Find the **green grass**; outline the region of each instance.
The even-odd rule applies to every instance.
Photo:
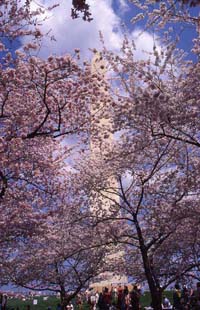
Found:
[[[43,297],[34,297],[34,298],[28,299],[24,301],[20,299],[12,298],[14,299],[8,299],[8,303],[7,304],[8,310],[10,310],[13,308],[16,310],[17,307],[19,307],[19,310],[27,310],[27,305],[30,305],[30,309],[33,310],[47,310],[50,306],[52,310],[56,310],[58,302],[59,303],[60,303],[60,299],[56,297],[48,297],[48,299],[47,300],[43,300]],[[86,304],[83,306],[83,310],[89,310],[89,306],[90,305]],[[33,302],[34,299],[38,300],[37,301],[37,305],[34,305]],[[76,306],[75,309],[76,310]]]
[[[48,297],[48,299],[47,300],[43,300],[43,297],[33,297],[35,298],[28,299],[24,301],[23,300],[12,298],[14,299],[9,299],[8,302],[7,307],[8,305],[9,309],[13,308],[16,310],[17,307],[19,307],[19,310],[25,310],[27,309],[27,305],[30,305],[31,309],[32,310],[47,310],[48,306],[49,306],[53,309],[51,310],[55,310],[57,305],[60,301],[59,298],[53,297]],[[37,299],[38,302],[37,305],[33,305],[33,299]]]
[[[151,302],[151,301],[150,293],[149,292],[145,292],[142,296],[141,299],[141,303],[142,307],[149,306]],[[172,304],[172,295],[173,295],[172,291],[165,291],[163,295],[165,295],[170,301]]]
[[[19,307],[19,310],[25,310],[27,309],[27,305],[30,305],[31,306],[31,310],[47,310],[48,306],[50,306],[52,310],[56,310],[56,307],[59,302],[60,302],[59,298],[55,297],[48,297],[48,299],[47,300],[43,300],[43,297],[34,297],[34,298],[24,301],[22,300],[13,298],[8,300],[8,306],[9,310],[11,310],[11,308],[14,308],[16,310],[17,306]],[[151,302],[150,292],[146,292],[142,295],[141,299],[141,303],[142,307],[149,306]],[[163,294],[172,302],[172,293],[171,291],[167,291]],[[33,305],[33,299],[37,299],[38,303],[37,305]],[[89,309],[88,305],[83,306],[83,310],[87,310]]]

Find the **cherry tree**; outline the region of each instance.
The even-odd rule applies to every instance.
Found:
[[[126,131],[119,143],[114,144],[112,150],[97,159],[84,163],[80,171],[86,195],[91,196],[92,203],[97,207],[97,212],[92,212],[91,217],[97,226],[101,223],[117,222],[127,224],[123,229],[113,230],[111,234],[113,243],[125,244],[126,269],[129,275],[141,281],[147,280],[155,309],[161,309],[161,294],[166,287],[197,266],[192,256],[191,242],[193,234],[193,229],[198,223],[195,213],[198,208],[196,199],[192,200],[193,194],[191,190],[191,179],[188,183],[188,175],[190,171],[185,172],[186,167],[181,163],[185,167],[180,168],[176,158],[179,151],[172,139],[166,146],[159,141],[155,140],[146,145],[140,139],[138,132],[134,135],[132,131],[128,136]],[[104,211],[105,207],[102,202],[108,200],[106,213]],[[112,181],[115,177],[117,184]],[[187,238],[184,234],[187,229]],[[190,201],[188,206],[188,197]]]
[[[195,233],[194,228],[198,224],[199,166],[199,115],[198,111],[199,93],[199,63],[185,60],[182,51],[176,49],[174,45],[155,47],[147,60],[137,60],[135,56],[135,45],[125,37],[121,53],[117,55],[104,49],[102,55],[111,71],[109,77],[112,83],[107,87],[110,94],[110,110],[102,105],[97,118],[93,123],[93,132],[97,136],[92,142],[97,145],[95,154],[89,161],[87,157],[79,167],[81,179],[86,195],[91,196],[97,211],[91,214],[95,225],[109,221],[120,221],[126,224],[126,229],[113,232],[113,242],[124,244],[129,273],[134,277],[148,282],[154,308],[161,310],[161,301],[162,291],[170,284],[200,267],[196,254],[197,240],[192,241]],[[196,54],[199,50],[199,41],[195,38],[193,50]],[[108,212],[104,212],[103,202],[106,198]],[[105,126],[104,120],[110,120],[112,126]]]
[[[55,188],[55,184],[59,178],[65,178],[61,174],[61,167],[66,159],[71,153],[71,149],[66,146],[65,137],[74,134],[78,135],[78,138],[84,138],[85,133],[89,130],[89,122],[92,116],[89,112],[89,105],[100,95],[102,100],[106,97],[100,87],[101,83],[101,79],[91,73],[88,64],[83,70],[70,56],[58,57],[49,57],[47,61],[35,57],[31,57],[27,59],[25,54],[18,52],[18,58],[13,61],[14,67],[9,66],[1,71],[1,109],[0,146],[1,152],[0,175],[0,200],[1,208],[5,213],[5,223],[9,223],[11,218],[7,217],[7,213],[11,215],[19,211],[25,204],[41,210],[47,205]]]
[[[54,3],[51,7],[39,2],[37,3],[32,0],[27,1],[19,0],[13,0],[9,1],[7,0],[3,0],[0,4],[0,22],[1,44],[1,49],[3,48],[5,43],[9,43],[5,39],[11,40],[20,38],[26,36],[32,36],[31,40],[32,39],[40,39],[43,35],[39,29],[40,24],[45,22],[47,15],[46,13],[52,10],[59,5],[59,1],[54,1]],[[89,6],[85,0],[72,0],[72,18],[77,18],[79,13],[79,12],[83,13],[83,19],[90,21],[91,19],[91,14],[89,11]]]
[[[59,161],[60,155],[56,157],[55,150],[55,146],[59,150],[60,144],[55,141],[52,146],[52,139],[46,138],[40,142],[32,139],[24,141],[14,137],[11,141],[4,141],[1,157],[1,166],[5,176],[5,188],[0,201],[1,219],[0,239],[1,247],[0,253],[1,275],[1,282],[6,283],[8,280],[7,274],[4,273],[3,268],[4,263],[8,260],[8,258],[18,246],[22,240],[28,239],[40,231],[41,224],[47,215],[48,207],[54,193],[57,189],[55,184],[60,177],[59,170],[61,167]]]
[[[114,125],[113,132],[119,137],[117,142],[112,148],[108,145],[107,156],[103,150],[101,155],[102,169],[101,176],[105,176],[104,183],[99,179],[99,187],[95,195],[106,195],[109,200],[109,192],[119,196],[121,201],[115,200],[116,208],[127,223],[127,231],[118,238],[119,242],[127,244],[127,256],[130,267],[133,256],[137,262],[131,272],[135,278],[147,280],[151,294],[154,309],[161,309],[161,292],[171,283],[185,275],[196,274],[199,268],[199,260],[197,252],[199,240],[199,235],[195,228],[198,224],[199,166],[199,115],[198,111],[199,93],[199,61],[184,60],[184,53],[176,48],[176,42],[169,36],[170,30],[163,41],[163,46],[159,47],[155,44],[153,50],[148,59],[139,61],[134,58],[136,46],[125,37],[121,55],[115,55],[104,50],[108,65],[112,71],[114,84],[110,93],[114,93],[110,116]],[[196,27],[197,36],[193,41],[192,52],[196,54],[198,60],[199,48],[199,19],[181,6],[184,10],[177,11],[177,6],[170,1],[151,10],[147,7],[143,7],[147,15],[148,19],[147,23],[148,29],[155,26],[156,31],[163,31],[168,22],[185,22]],[[106,177],[109,170],[118,180],[118,187],[113,187]],[[106,163],[106,175],[103,167]],[[112,167],[110,171],[108,165]]]
[[[85,68],[81,68],[74,59],[67,55],[62,57],[50,56],[46,61],[35,57],[26,58],[26,54],[17,51],[17,59],[8,58],[10,66],[1,71],[1,112],[0,116],[1,124],[1,140],[2,150],[9,144],[14,145],[14,141],[24,147],[31,147],[31,143],[35,145],[43,144],[46,137],[53,138],[76,134],[81,134],[88,131],[91,116],[89,112],[89,105],[100,96],[102,101],[106,97],[101,89],[102,85],[101,79],[91,73],[90,67],[86,63]],[[4,195],[8,184],[6,177],[4,162],[2,160],[1,167],[1,184],[0,191],[1,199]],[[27,141],[36,138],[33,142]],[[17,151],[17,147],[12,149]]]
[[[107,100],[103,90],[105,84],[101,77],[91,72],[90,63],[79,64],[79,51],[75,50],[75,56],[50,56],[47,60],[31,55],[31,51],[38,49],[37,40],[42,39],[42,35],[37,27],[38,23],[43,20],[44,8],[39,8],[33,12],[30,1],[23,2],[17,1],[4,1],[0,4],[1,10],[0,16],[1,28],[1,51],[2,59],[0,70],[0,149],[1,156],[0,167],[0,198],[1,220],[0,238],[1,248],[0,254],[1,274],[1,282],[6,283],[11,280],[20,285],[29,285],[37,283],[41,290],[41,285],[60,292],[63,299],[66,287],[76,294],[83,286],[87,285],[89,280],[97,274],[102,263],[105,250],[95,247],[88,257],[88,246],[81,247],[80,229],[86,228],[85,237],[89,235],[86,225],[81,224],[75,229],[75,233],[67,240],[62,241],[63,235],[73,230],[72,223],[65,228],[62,223],[58,224],[59,209],[52,220],[49,219],[49,212],[55,209],[52,202],[65,193],[69,198],[71,193],[66,193],[63,184],[67,174],[63,169],[66,159],[72,151],[66,144],[65,136],[75,135],[76,140],[84,139],[90,128],[90,121],[93,116],[90,112],[90,105],[98,98]],[[30,42],[16,50],[9,50],[8,41],[18,42],[25,35],[30,37]],[[44,262],[44,256],[40,254],[46,246],[46,273],[43,272]],[[70,215],[66,212],[66,221]],[[92,234],[87,242],[91,242]],[[37,263],[37,269],[32,267]],[[14,278],[10,280],[9,274]],[[13,265],[8,264],[11,260]],[[32,250],[33,255],[29,256]],[[75,242],[76,237],[79,242]],[[55,281],[54,285],[50,284]]]
[[[28,43],[23,50],[17,50],[15,56],[5,50],[5,45],[2,41],[2,51],[5,52],[0,74],[1,99],[0,108],[0,146],[3,159],[0,164],[0,195],[3,220],[7,232],[1,231],[1,243],[12,240],[12,247],[7,247],[6,255],[2,250],[2,264],[6,275],[10,274],[13,282],[23,286],[60,291],[62,299],[68,289],[74,292],[68,300],[73,296],[96,275],[106,271],[105,252],[110,251],[108,244],[124,245],[125,258],[128,263],[127,273],[139,279],[147,279],[155,310],[161,310],[161,293],[169,284],[198,267],[196,251],[198,240],[190,247],[195,225],[197,224],[199,184],[199,62],[183,61],[183,53],[175,48],[174,41],[170,45],[168,36],[165,45],[159,49],[155,46],[148,60],[138,60],[134,59],[135,46],[125,37],[121,54],[117,55],[104,49],[102,55],[111,71],[110,78],[112,83],[106,82],[100,74],[93,73],[89,64],[79,65],[78,61],[70,56],[51,56],[46,60],[30,56],[30,50],[37,48],[34,42]],[[68,156],[69,150],[64,144],[64,137],[75,133],[85,144],[81,149],[87,154],[85,160],[80,156],[75,166],[76,174],[70,175],[71,181],[81,191],[75,191],[78,201],[70,203],[71,191],[65,192],[65,174],[62,170],[63,158]],[[1,35],[16,38],[24,34],[33,34],[37,38],[41,36],[37,29],[30,33],[25,26],[34,15],[24,7],[13,6],[11,24],[7,18],[10,7],[4,2],[5,11],[2,15],[5,27]],[[161,14],[162,10],[168,11],[161,2],[159,10],[160,28],[176,15]],[[87,152],[91,136],[94,150],[96,143],[98,151],[92,156]],[[195,38],[193,50],[197,55],[199,51],[199,39]],[[187,21],[194,22],[198,32],[198,20],[184,14]],[[157,22],[154,16],[159,12],[154,12],[147,11],[150,21]],[[27,221],[23,221],[19,214],[20,209],[23,213],[27,207]],[[111,120],[112,126],[107,126],[98,119]],[[11,226],[7,225],[9,219],[14,219]],[[22,25],[18,19],[22,10]],[[87,217],[82,215],[87,206]],[[120,229],[115,223],[123,224]],[[105,198],[108,209],[104,208]],[[188,233],[186,238],[184,232],[186,228]],[[91,255],[87,257],[89,248]],[[27,231],[29,224],[32,229]],[[5,28],[8,21],[9,28]]]
[[[200,146],[198,134],[199,129],[197,123],[198,116],[197,107],[199,99],[198,93],[199,83],[199,22],[198,9],[199,1],[164,1],[145,1],[143,5],[137,0],[132,2],[141,9],[141,13],[134,17],[132,21],[137,24],[138,21],[146,18],[146,24],[145,29],[156,35],[157,39],[164,45],[160,52],[155,39],[153,53],[156,67],[153,68],[156,70],[149,70],[147,75],[143,72],[140,73],[145,75],[144,81],[158,93],[154,96],[160,96],[166,99],[169,95],[177,102],[172,104],[167,100],[162,103],[162,112],[157,108],[158,114],[156,117],[156,126],[152,125],[152,136],[160,138],[166,137],[185,142],[188,146],[191,145]],[[189,54],[188,58],[193,58],[187,62],[183,60],[186,55],[183,50],[178,50],[177,47],[179,41],[184,38],[184,29],[189,27],[192,30],[191,43],[187,52]],[[161,86],[167,85],[163,82],[164,74],[167,63],[171,68],[171,82],[176,83],[177,87],[174,95],[175,86],[168,89],[169,93]],[[154,108],[149,112],[149,118],[153,120],[155,116]]]
[[[87,288],[91,282],[100,277],[100,273],[113,270],[106,260],[107,254],[112,252],[108,245],[109,239],[108,228],[100,231],[94,227],[90,219],[86,206],[87,202],[86,199],[80,200],[72,197],[72,190],[70,193],[66,198],[66,193],[60,194],[59,197],[55,194],[53,198],[52,205],[46,213],[45,219],[41,217],[38,222],[40,230],[29,238],[21,239],[16,248],[12,248],[11,255],[4,264],[3,267],[8,276],[9,280],[15,285],[31,289],[31,290],[50,291],[60,293],[61,301],[63,307],[80,292],[83,288]],[[63,190],[68,188],[61,182],[59,186]],[[104,240],[104,244],[100,241]]]
[[[32,1],[27,1],[15,0],[9,1],[5,0],[1,2],[0,6],[1,12],[0,16],[1,32],[1,44],[6,38],[10,40],[23,36],[27,36],[34,35],[37,37],[41,35],[34,26],[43,19],[42,15],[44,12],[43,8],[38,6],[34,11],[31,7]],[[33,26],[31,30],[28,26]]]
[[[31,7],[31,1],[26,2],[14,1],[2,1],[1,6],[1,42],[2,60],[0,70],[0,150],[2,157],[0,165],[0,197],[2,206],[5,206],[4,199],[7,206],[11,195],[18,199],[17,191],[24,190],[24,185],[43,189],[42,181],[37,175],[48,171],[45,166],[53,165],[55,152],[65,153],[67,158],[67,148],[63,147],[61,152],[62,136],[81,133],[88,130],[88,120],[90,120],[89,105],[99,96],[104,97],[100,87],[104,83],[91,72],[89,64],[82,66],[78,63],[78,50],[76,53],[77,57],[66,56],[51,56],[46,60],[31,56],[31,51],[38,47],[33,40],[14,52],[10,50],[6,40],[17,40],[26,35],[32,40],[33,36],[37,39],[43,37],[37,28],[37,24],[43,19],[43,15],[46,8],[39,8],[34,11]],[[26,194],[30,194],[30,201],[34,198],[27,189]],[[44,177],[44,187],[49,174]],[[53,141],[55,137],[60,137],[58,142]]]
[[[136,7],[140,9],[140,13],[132,18],[132,23],[143,19],[147,16],[146,23],[146,27],[151,31],[155,30],[157,32],[165,28],[165,32],[169,27],[176,27],[176,23],[179,22],[183,23],[183,25],[190,24],[190,28],[193,24],[197,29],[197,33],[199,28],[198,23],[198,7],[200,4],[199,0],[179,0],[181,1],[168,0],[164,2],[163,1],[155,0],[145,1],[142,3],[138,0],[131,0],[130,2]],[[179,26],[179,30],[181,30],[180,25]]]
[[[111,236],[114,243],[124,244],[124,257],[126,261],[125,267],[127,274],[136,280],[148,282],[153,304],[155,309],[161,309],[162,292],[171,284],[199,267],[199,260],[194,258],[194,254],[197,254],[199,239],[194,240],[194,227],[198,227],[199,220],[196,215],[198,208],[198,201],[192,198],[194,193],[190,192],[191,184],[187,180],[187,175],[178,166],[174,160],[174,143],[170,142],[167,149],[155,141],[139,150],[135,149],[135,141],[129,137],[130,141],[125,140],[122,144],[116,144],[114,150],[97,162],[87,162],[86,166],[80,171],[87,195],[91,195],[93,204],[97,207],[97,211],[91,214],[95,226],[101,223],[120,222],[127,224],[124,229],[112,230]],[[106,200],[111,202],[107,205],[108,211],[104,212],[105,207],[101,202]],[[110,178],[118,180],[118,187],[111,182]]]

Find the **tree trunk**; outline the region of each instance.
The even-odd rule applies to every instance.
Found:
[[[151,286],[151,289],[149,284],[150,291],[152,302],[152,306],[154,310],[162,310],[162,290],[156,287],[154,286],[156,285]]]
[[[64,286],[61,286],[60,294],[61,306],[62,310],[65,310],[66,306],[66,294]]]
[[[65,307],[70,304],[70,303],[73,298],[72,294],[68,295],[65,297],[65,301],[64,304],[65,302]]]
[[[145,273],[147,280],[151,296],[153,310],[162,310],[162,290],[155,282],[155,281],[152,269],[151,268],[148,256],[146,252],[142,253]]]
[[[136,215],[134,219],[134,220],[138,236],[143,263],[145,273],[149,288],[151,296],[152,302],[152,306],[154,310],[162,310],[162,290],[159,285],[159,283],[156,283],[155,276],[153,272],[153,268],[152,268],[150,260],[147,253],[147,248],[146,248],[141,229],[137,220]]]

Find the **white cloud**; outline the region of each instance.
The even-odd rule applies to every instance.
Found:
[[[112,7],[112,1],[108,0],[89,0],[88,2],[92,13],[93,21],[89,22],[85,22],[80,18],[73,20],[71,18],[71,1],[61,0],[59,3],[59,7],[55,8],[48,16],[48,18],[44,23],[41,30],[46,33],[51,29],[50,35],[53,35],[56,39],[56,41],[50,41],[49,39],[45,38],[42,45],[40,53],[41,57],[46,57],[50,54],[58,54],[71,53],[76,48],[80,48],[83,57],[87,57],[90,53],[88,48],[93,48],[100,49],[102,46],[99,36],[99,30],[103,34],[106,45],[109,49],[115,50],[119,49],[122,36],[121,27],[120,29],[121,20],[115,13]],[[49,6],[55,2],[55,0],[47,1],[43,1],[42,4]]]
[[[156,35],[154,36],[151,34],[141,29],[137,29],[132,32],[131,36],[134,41],[136,46],[136,50],[135,55],[136,59],[148,59],[153,51],[154,46],[155,46],[158,53],[160,53],[161,49],[161,48],[158,37]],[[152,57],[155,58],[155,56]]]
[[[129,10],[129,6],[127,0],[118,0],[119,2],[119,10],[121,14],[121,15],[125,13]]]
[[[112,5],[116,0],[88,0],[93,19],[93,21],[89,22],[83,21],[81,17],[72,21],[71,14],[71,8],[72,6],[71,1],[61,0],[59,2],[59,6],[50,12],[45,13],[47,18],[41,27],[43,33],[48,33],[50,30],[49,37],[44,37],[39,56],[46,58],[47,57],[52,54],[62,55],[68,53],[73,53],[75,48],[79,48],[83,59],[86,58],[91,57],[91,52],[88,50],[92,48],[101,49],[103,44],[100,42],[99,31],[103,34],[105,44],[108,50],[119,51],[120,49],[123,38],[122,24],[122,20],[113,9]],[[136,29],[130,34],[130,38],[134,39],[137,49],[135,53],[136,59],[146,59],[150,57],[146,52],[153,52],[154,38],[150,33]],[[33,9],[35,9],[38,3],[44,6],[50,6],[55,4],[55,0],[42,0],[33,3]],[[122,11],[127,9],[127,0],[117,0],[119,11],[120,16]],[[50,36],[54,36],[57,41],[50,40]]]

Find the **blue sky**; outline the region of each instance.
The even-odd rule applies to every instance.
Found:
[[[51,12],[46,14],[47,19],[42,27],[43,32],[49,32],[49,37],[53,35],[57,41],[52,41],[46,38],[43,42],[40,52],[40,56],[45,57],[49,56],[51,54],[61,55],[67,53],[73,53],[75,48],[80,48],[83,58],[90,58],[92,54],[89,49],[94,48],[101,49],[102,46],[99,37],[99,30],[103,33],[104,38],[107,48],[118,52],[123,36],[122,23],[125,24],[129,33],[130,37],[134,38],[138,51],[135,56],[139,58],[144,57],[141,51],[143,50],[151,51],[153,46],[153,37],[152,33],[144,31],[141,36],[141,31],[144,24],[140,23],[140,29],[132,24],[131,23],[131,18],[138,13],[136,7],[127,0],[87,0],[90,6],[93,19],[91,23],[83,21],[81,18],[74,20],[71,19],[71,0],[58,0],[60,5]],[[194,35],[193,29],[185,27],[179,46],[187,51],[190,50],[191,44],[191,40]],[[46,6],[49,6],[55,3],[55,0],[39,0],[34,3],[40,3]],[[160,44],[158,40],[157,44]]]
[[[57,39],[52,41],[48,39],[44,39],[40,52],[40,56],[45,57],[51,54],[61,55],[67,53],[73,53],[75,48],[80,48],[83,58],[90,58],[92,54],[90,50],[91,48],[101,49],[102,45],[99,38],[99,31],[103,32],[106,47],[114,51],[119,51],[123,37],[122,22],[126,25],[131,37],[135,37],[136,43],[139,49],[136,57],[140,57],[140,51],[143,49],[151,51],[153,46],[153,37],[150,33],[144,32],[142,36],[139,36],[140,30],[131,24],[130,19],[138,12],[128,0],[88,0],[92,14],[93,20],[91,23],[83,21],[81,18],[74,20],[71,19],[71,1],[61,0],[59,2],[60,5],[51,12],[46,14],[47,19],[42,27],[42,31],[46,33],[50,31],[49,36],[53,36]],[[41,4],[48,6],[55,3],[55,0],[40,0]]]

